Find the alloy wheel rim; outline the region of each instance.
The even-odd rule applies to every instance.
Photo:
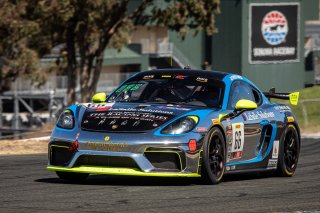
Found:
[[[219,137],[215,135],[216,136],[213,136],[212,140],[209,146],[209,165],[212,173],[219,179],[222,174],[223,170],[224,158],[224,152],[222,144],[222,142]]]
[[[286,167],[291,171],[296,166],[298,158],[298,153],[297,140],[296,136],[292,130],[290,130],[287,134],[285,138],[284,145],[284,159]]]

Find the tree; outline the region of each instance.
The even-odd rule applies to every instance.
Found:
[[[52,47],[59,44],[65,44],[65,48],[61,54],[66,59],[68,78],[68,95],[67,99],[71,104],[76,101],[75,93],[77,78],[79,76],[80,84],[81,101],[85,102],[89,100],[96,89],[102,67],[104,52],[107,47],[114,47],[119,49],[129,41],[130,35],[135,26],[151,24],[165,26],[172,30],[179,32],[182,39],[190,29],[195,29],[195,34],[203,29],[209,34],[211,34],[216,31],[215,24],[215,16],[220,13],[219,6],[220,0],[167,0],[163,1],[149,0],[69,0],[28,0],[24,5],[20,17],[32,23],[36,23],[37,30],[33,30],[29,35],[27,32],[27,42],[30,48],[28,50],[35,52],[41,56]],[[5,0],[3,1],[19,4],[24,1]],[[13,44],[20,43],[16,40]],[[1,6],[0,11],[4,10]]]
[[[34,81],[42,83],[45,79],[38,66],[39,63],[38,58],[38,52],[29,47],[29,38],[33,36],[39,32],[39,26],[37,22],[25,18],[27,2],[21,1],[14,1],[4,0],[0,2],[0,72],[0,92],[8,89],[12,80],[15,80],[16,76],[27,75]]]
[[[63,41],[66,45],[68,78],[69,79],[68,88],[68,100],[75,103],[75,91],[77,72],[77,68],[79,69],[81,100],[83,102],[90,100],[91,96],[95,92],[102,67],[104,52],[107,47],[113,47],[120,48],[127,43],[134,26],[152,24],[167,26],[168,28],[179,32],[183,39],[189,29],[195,29],[196,34],[203,28],[209,35],[216,31],[215,24],[215,17],[219,12],[219,6],[220,0],[179,0],[171,1],[167,0],[165,7],[157,1],[147,0],[136,1],[122,0],[97,0],[93,1],[87,0],[48,0],[42,2],[42,9],[46,15],[46,26],[50,25],[56,25],[51,31],[56,34],[64,35]],[[135,4],[134,10],[129,10],[133,3]],[[57,33],[55,29],[60,29]],[[59,22],[59,27],[56,26]]]

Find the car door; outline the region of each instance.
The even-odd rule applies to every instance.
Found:
[[[233,111],[237,102],[242,99],[250,100],[256,102],[258,106],[258,108],[254,110],[246,111],[230,119],[229,124],[230,124],[227,128],[227,162],[238,162],[245,161],[257,158],[258,155],[261,148],[261,144],[263,140],[262,132],[264,125],[268,123],[268,121],[260,118],[262,112],[260,108],[262,103],[262,99],[259,91],[258,91],[248,83],[238,80],[240,81],[234,81],[231,87],[228,103],[228,110]]]

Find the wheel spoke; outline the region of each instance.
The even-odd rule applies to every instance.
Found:
[[[224,152],[223,148],[221,144],[222,142],[218,136],[214,136],[214,137],[209,146],[209,164],[211,171],[215,176],[219,176],[222,171],[223,165],[223,161],[224,157],[223,152]]]

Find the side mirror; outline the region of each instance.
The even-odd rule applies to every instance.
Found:
[[[242,99],[240,100],[236,103],[235,109],[238,110],[252,110],[257,108],[257,104],[254,102],[250,100]]]
[[[95,103],[105,103],[106,101],[107,96],[106,93],[96,93],[92,98],[92,102]]]

